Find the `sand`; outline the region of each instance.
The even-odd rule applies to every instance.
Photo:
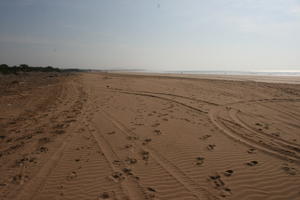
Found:
[[[300,85],[288,79],[280,82],[291,82],[295,84],[258,82],[233,76],[229,79],[216,77],[183,77],[169,76],[105,73],[49,74],[20,76],[0,76],[0,199],[32,200],[81,199],[97,200],[104,199],[126,200],[211,199],[277,199],[300,199]]]

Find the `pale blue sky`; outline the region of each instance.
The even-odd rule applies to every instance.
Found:
[[[300,70],[300,0],[0,0],[0,63],[6,63],[11,65],[24,63],[32,65],[50,65],[62,67],[114,67],[135,68],[155,70],[259,70],[263,71],[274,70]]]

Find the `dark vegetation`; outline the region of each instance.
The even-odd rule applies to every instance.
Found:
[[[61,69],[50,66],[44,67],[35,67],[29,66],[25,64],[22,64],[18,66],[9,66],[6,64],[1,64],[0,67],[0,73],[3,74],[14,74],[16,75],[20,73],[33,72],[72,72],[81,71],[78,69]]]

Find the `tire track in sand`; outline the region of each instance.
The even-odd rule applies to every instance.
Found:
[[[122,162],[117,162],[119,163],[119,167],[117,167],[113,164],[115,160],[116,161],[120,161],[121,160],[117,153],[115,152],[113,148],[103,135],[100,130],[96,131],[92,126],[88,127],[90,128],[89,130],[91,134],[97,143],[97,144],[103,153],[106,160],[113,172],[120,172],[125,168],[125,164]],[[122,188],[125,193],[128,197],[128,198],[133,200],[146,199],[146,193],[134,178],[130,177],[127,177],[127,178],[120,182]]]
[[[237,133],[237,132],[220,121],[219,117],[219,113],[225,109],[225,108],[220,107],[218,108],[212,109],[209,114],[209,116],[212,122],[223,132],[229,137],[250,147],[255,148],[261,150],[261,151],[277,157],[278,158],[285,160],[292,161],[300,165],[300,161],[294,157],[289,155],[280,153],[277,151],[270,148],[268,148],[264,145],[259,143],[255,140]],[[232,119],[227,122],[233,123],[241,127],[243,126],[238,123],[237,123]],[[229,112],[226,108],[226,114],[227,112],[230,118]]]
[[[50,155],[47,162],[42,165],[42,166],[31,180],[22,187],[19,192],[17,192],[13,198],[17,200],[30,200],[34,198],[38,193],[44,185],[47,180],[47,179],[52,172],[60,161],[64,153],[65,149],[69,146],[74,134],[74,130],[76,130],[79,126],[80,125],[75,125],[70,131],[71,133],[65,136],[64,140],[62,141],[57,150]],[[75,90],[80,93],[80,89],[74,85],[73,79],[70,86],[73,90]],[[78,104],[79,103],[75,98],[74,102]],[[78,97],[83,96],[82,94],[78,94]]]
[[[164,157],[152,148],[141,145],[139,143],[135,142],[133,143],[140,149],[144,151],[149,152],[150,155],[157,164],[162,167],[163,170],[171,176],[179,183],[188,191],[196,197],[196,199],[218,199],[217,197],[209,192],[205,189],[200,186],[177,167],[171,162]],[[125,136],[130,137],[131,136],[136,137],[137,135],[116,119],[111,115],[102,109],[101,109],[104,114],[105,112],[105,117],[114,124],[114,126],[120,130]]]

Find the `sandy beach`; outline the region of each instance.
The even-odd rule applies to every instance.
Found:
[[[33,74],[25,76],[0,76],[0,200],[56,200],[60,199],[85,200],[184,200],[204,199],[257,200],[300,200],[300,90],[299,77],[255,77],[199,75],[191,76],[176,75],[96,73],[67,74],[53,73]]]

